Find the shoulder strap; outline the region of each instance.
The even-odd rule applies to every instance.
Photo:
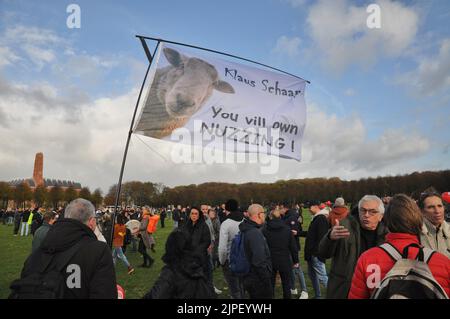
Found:
[[[431,249],[427,247],[425,247],[423,248],[424,258],[424,262],[426,262],[428,264],[432,257],[436,252],[436,251]]]
[[[394,261],[395,262],[403,258],[402,257],[402,256],[395,247],[388,243],[385,243],[379,246],[379,248],[380,248],[386,252]]]

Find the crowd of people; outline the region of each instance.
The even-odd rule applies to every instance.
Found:
[[[79,284],[84,288],[75,290],[65,286],[57,294],[65,298],[117,298],[115,267],[117,257],[124,263],[130,276],[135,270],[126,256],[127,246],[143,255],[143,268],[153,267],[154,259],[151,255],[156,245],[154,234],[159,227],[165,227],[165,219],[170,218],[173,222],[173,229],[165,242],[164,265],[154,284],[143,297],[152,299],[169,298],[195,299],[218,298],[223,292],[214,285],[214,270],[220,267],[232,299],[274,299],[277,277],[281,280],[283,298],[290,299],[295,296],[300,299],[321,298],[334,299],[384,297],[388,298],[401,297],[422,298],[441,295],[447,298],[450,294],[450,227],[447,222],[444,202],[437,192],[427,191],[416,201],[403,194],[383,198],[373,195],[364,195],[357,204],[350,206],[341,196],[332,202],[309,201],[301,205],[279,203],[264,207],[255,203],[243,209],[234,198],[217,207],[204,204],[199,207],[183,207],[179,205],[173,209],[157,209],[147,206],[136,209],[124,209],[115,214],[106,210],[96,210],[88,200],[77,199],[59,211],[46,211],[42,209],[22,210],[6,214],[6,224],[15,223],[14,235],[18,234],[16,227],[21,227],[21,235],[26,237],[34,222],[32,252],[26,261],[20,278],[11,284],[12,298],[32,297],[44,287],[30,288],[29,281],[31,276],[46,276],[44,270],[54,263],[56,267],[76,264],[82,269]],[[418,266],[411,261],[421,262],[420,267],[428,275],[431,288],[418,293],[418,285],[405,289],[394,274],[402,261],[410,260],[410,270]],[[307,270],[315,296],[309,296],[303,269]],[[311,219],[308,229],[303,229],[303,209],[309,211]],[[237,260],[236,249],[241,244],[245,261]],[[236,271],[236,262],[247,263],[245,272]],[[305,238],[303,261],[301,258],[300,237]],[[66,282],[71,273],[62,271],[62,275]],[[326,290],[326,296],[322,295],[321,289]],[[57,264],[53,259],[63,259]]]

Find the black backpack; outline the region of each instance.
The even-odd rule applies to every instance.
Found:
[[[79,249],[82,244],[82,240],[81,240],[65,252],[53,254],[43,253],[40,249],[36,253],[41,254],[40,266],[34,271],[23,277],[12,282],[10,286],[11,291],[12,291],[8,298],[11,299],[60,299],[64,298],[64,292],[67,287],[66,278],[63,271],[71,259]],[[29,258],[35,257],[33,253]],[[26,266],[29,260],[26,261]]]
[[[449,299],[444,290],[439,284],[433,276],[428,266],[430,260],[435,252],[428,248],[423,248],[416,244],[412,244],[405,247],[402,254],[396,250],[396,248],[388,243],[378,246],[385,251],[395,262],[394,266],[387,274],[378,287],[372,293],[371,299]],[[411,247],[419,247],[419,252],[416,259],[408,259],[408,249]]]

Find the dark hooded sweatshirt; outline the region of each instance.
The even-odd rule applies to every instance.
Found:
[[[80,288],[70,288],[66,287],[64,294],[64,299],[117,299],[117,292],[115,272],[111,251],[105,242],[98,241],[93,231],[86,225],[74,219],[59,219],[48,232],[39,249],[38,249],[29,256],[24,265],[21,276],[22,278],[28,274],[36,271],[40,264],[44,254],[57,254],[67,250],[78,242],[83,241],[79,249],[70,260],[68,265],[76,265],[80,266],[81,280]],[[66,268],[63,271],[66,280],[74,271],[67,273]],[[58,259],[58,254],[53,257]]]

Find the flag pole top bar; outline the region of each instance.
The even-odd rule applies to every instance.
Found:
[[[142,42],[145,39],[151,40],[159,42],[163,42],[178,45],[180,45],[193,48],[207,51],[231,57],[249,62],[269,68],[277,71],[294,77],[302,80],[308,83],[308,84],[312,83],[310,81],[295,75],[282,70],[277,68],[272,67],[268,65],[234,55],[223,52],[205,48],[178,42],[171,41],[159,38],[147,37],[149,36],[136,35],[136,37],[140,39]]]

